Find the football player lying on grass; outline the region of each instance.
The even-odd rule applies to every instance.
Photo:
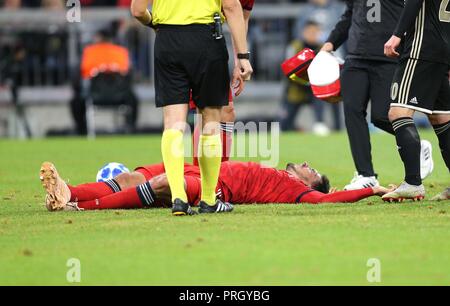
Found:
[[[236,204],[251,204],[284,203],[288,204],[305,203],[313,204],[324,203],[351,203],[374,195],[381,196],[390,191],[382,186],[350,191],[330,191],[330,185],[327,177],[320,174],[306,163],[300,164],[289,163],[284,171],[266,167],[257,163],[249,162],[222,162],[217,192],[217,196],[227,205]],[[163,163],[137,168],[134,172],[121,174],[114,179],[106,182],[92,183],[75,186],[68,185],[63,181],[52,163],[46,162],[42,164],[40,172],[41,183],[46,191],[46,206],[49,211],[66,210],[126,209],[139,208],[169,207],[171,202],[171,194]],[[201,194],[200,170],[197,166],[185,164],[185,186],[188,196],[189,203],[194,206],[198,204]]]

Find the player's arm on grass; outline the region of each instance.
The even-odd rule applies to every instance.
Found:
[[[316,191],[311,191],[303,195],[300,200],[302,204],[303,203],[317,204],[322,203],[353,203],[372,196],[381,196],[392,190],[384,187],[380,186],[379,187],[367,188],[358,190],[342,191],[338,191],[326,194]]]
[[[326,42],[322,48],[322,51],[326,51],[329,52],[337,50],[343,43],[347,40],[352,21],[353,9],[353,1],[346,0],[346,10],[342,16],[340,20],[336,25],[334,29],[330,34]]]
[[[389,57],[397,57],[400,55],[397,51],[397,49],[400,45],[402,39],[407,31],[412,28],[422,6],[424,0],[407,0],[404,8],[395,30],[392,36],[386,44],[385,43],[384,49],[385,55]]]
[[[142,24],[146,26],[150,26],[152,22],[152,15],[148,9],[148,6],[153,4],[153,0],[132,0],[130,8],[132,15]]]

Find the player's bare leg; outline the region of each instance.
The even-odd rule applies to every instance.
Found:
[[[421,147],[419,134],[412,118],[414,114],[414,110],[402,107],[391,107],[389,114],[389,118],[392,123],[396,137],[398,149],[404,165],[405,173],[405,181],[395,190],[386,194],[381,198],[385,201],[394,202],[401,202],[405,200],[422,200],[425,196],[425,189],[422,183],[420,172],[420,157]]]
[[[123,173],[114,178],[114,179],[118,184],[122,190],[129,188],[138,186],[146,182],[146,178],[145,177],[142,173],[138,172],[132,172],[130,173]]]
[[[61,210],[65,209],[70,200],[71,194],[69,189],[66,183],[62,179],[57,171],[55,166],[49,162],[44,162],[41,167],[40,172],[40,178],[42,185],[46,192],[46,206],[49,211],[54,211]]]

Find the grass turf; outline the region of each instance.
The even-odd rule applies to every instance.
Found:
[[[238,206],[233,214],[175,218],[166,210],[99,211],[76,213],[48,213],[43,206],[43,192],[38,179],[38,170],[42,161],[49,160],[55,163],[63,177],[75,184],[93,180],[98,169],[106,162],[119,161],[130,167],[161,161],[158,137],[102,138],[92,142],[81,139],[58,139],[23,142],[1,140],[0,145],[0,285],[23,284],[66,284],[67,260],[71,257],[81,261],[81,284],[170,285],[261,285],[348,284],[367,285],[368,258],[378,258],[381,263],[381,285],[406,284],[450,284],[450,215],[449,202],[433,203],[428,201],[412,204],[384,204],[379,198],[371,198],[358,204],[320,205],[260,205]],[[280,167],[289,161],[301,162],[307,160],[312,166],[329,175],[333,185],[342,188],[351,178],[354,170],[345,134],[338,134],[323,138],[298,134],[286,134],[281,137]],[[393,137],[376,133],[373,137],[374,162],[383,184],[400,183],[403,171]],[[431,140],[434,146],[435,172],[426,182],[429,197],[448,186],[449,176],[440,156],[435,136],[423,131],[422,136]]]

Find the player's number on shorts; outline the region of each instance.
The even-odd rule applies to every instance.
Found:
[[[447,10],[447,8],[450,2],[450,0],[442,0],[439,13],[439,17],[441,22],[445,22],[450,23],[450,11]]]

